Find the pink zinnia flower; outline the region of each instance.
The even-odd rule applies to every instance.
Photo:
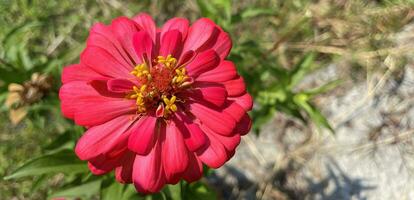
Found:
[[[146,193],[158,192],[165,184],[175,184],[181,179],[191,182],[202,178],[202,164],[215,168],[220,167],[233,156],[242,136],[250,130],[251,121],[247,113],[252,108],[252,98],[246,91],[243,79],[239,76],[233,63],[225,59],[232,46],[230,36],[208,18],[199,19],[190,26],[188,20],[181,18],[174,18],[166,22],[161,28],[157,28],[152,18],[146,14],[139,14],[131,19],[124,17],[115,18],[109,26],[98,23],[91,28],[86,48],[81,55],[80,63],[65,67],[62,76],[63,85],[60,90],[61,107],[64,115],[74,120],[76,124],[87,127],[87,130],[77,143],[75,151],[79,158],[88,161],[90,170],[95,174],[99,175],[115,170],[116,179],[122,183],[133,183],[139,192]]]

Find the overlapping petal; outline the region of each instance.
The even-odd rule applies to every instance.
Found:
[[[184,51],[182,52],[186,52],[191,50],[193,51],[200,52],[207,49],[212,47],[215,43],[219,34],[220,30],[219,30],[214,22],[207,18],[202,18],[193,23],[190,28],[188,34],[186,41],[185,40]]]
[[[163,187],[166,182],[161,157],[162,149],[161,145],[161,141],[157,141],[155,145],[147,155],[136,155],[133,165],[132,179],[135,186],[138,191],[144,193],[154,193],[159,191]],[[160,131],[165,131],[165,127],[164,129]]]
[[[132,123],[130,115],[124,115],[113,119],[104,124],[92,127],[88,129],[85,133],[79,140],[76,145],[75,151],[79,158],[83,160],[88,160],[96,157],[100,155],[109,153],[117,144],[119,140],[126,132]]]
[[[133,63],[134,64],[130,58],[130,56],[127,51],[118,40],[114,33],[112,32],[111,27],[103,25],[104,24],[98,23],[91,28],[89,36],[87,40],[87,45],[88,47],[95,46],[93,47],[98,47],[106,51],[116,58],[122,65],[129,66],[133,66]]]
[[[176,58],[179,57],[182,49],[182,33],[181,33],[177,30],[170,30],[166,32],[165,33],[161,39],[161,41],[159,55],[166,57],[169,55],[171,55]]]
[[[136,54],[139,58],[140,62],[151,61],[153,56],[154,45],[152,40],[149,34],[145,31],[139,31],[133,35],[133,46],[135,50]]]
[[[189,22],[187,19],[183,18],[173,18],[169,20],[163,25],[161,33],[161,40],[163,39],[165,34],[170,31],[175,30],[179,31],[181,33],[182,39],[182,40],[186,39],[189,26]]]
[[[85,81],[87,82],[96,79],[104,79],[108,77],[106,77],[81,64],[73,64],[75,65],[70,65],[63,68],[62,77],[62,82],[63,84],[75,81]]]
[[[152,17],[146,13],[142,13],[137,15],[132,19],[140,26],[140,29],[148,33],[148,34],[155,43],[156,39],[156,25]]]
[[[186,67],[188,71],[188,74],[192,77],[196,77],[205,72],[214,68],[219,64],[220,60],[219,56],[217,54],[214,50],[208,50],[201,53],[197,54],[193,60]]]
[[[156,118],[152,116],[144,116],[146,117],[141,117],[138,122],[133,125],[129,131],[128,131],[130,135],[128,143],[128,148],[132,151],[138,154],[143,155],[147,155],[151,150],[155,142],[155,137],[157,136],[155,132],[157,131],[158,127],[156,127],[157,123],[157,118]]]
[[[166,126],[166,134],[169,134],[163,136],[162,149],[162,154],[161,154],[163,169],[164,167],[165,177],[168,183],[174,184],[178,182],[182,173],[187,169],[189,162],[189,153],[184,141],[183,135],[179,128],[176,125],[174,121],[170,121]]]

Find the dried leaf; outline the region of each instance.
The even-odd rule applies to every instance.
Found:
[[[21,97],[19,93],[15,92],[9,92],[5,102],[5,106],[8,108],[12,108],[14,104],[15,105],[19,103],[20,101],[21,103]]]
[[[8,91],[11,92],[22,92],[24,89],[25,88],[21,85],[16,83],[10,83],[8,86]]]
[[[17,125],[18,123],[24,119],[28,112],[26,106],[23,106],[16,109],[11,109],[9,113],[9,117],[13,125]]]

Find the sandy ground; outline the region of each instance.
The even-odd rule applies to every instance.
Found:
[[[414,134],[414,67],[412,59],[408,59],[408,64],[401,68],[391,68],[380,73],[371,74],[367,81],[349,82],[342,85],[330,93],[317,98],[315,102],[327,117],[335,129],[335,136],[312,127],[305,127],[298,122],[282,114],[278,115],[266,125],[259,138],[252,133],[244,137],[234,158],[222,168],[207,179],[214,185],[220,185],[219,191],[222,191],[224,199],[317,199],[324,200],[335,199],[339,200],[356,199],[374,199],[378,200],[401,199],[414,199],[414,164],[413,160],[414,146],[412,139]],[[342,71],[341,66],[333,64],[325,68],[315,72],[305,79],[301,85],[319,85],[330,80],[336,80]],[[411,42],[414,35],[414,26],[410,26],[400,34],[398,42],[402,43],[406,40]]]

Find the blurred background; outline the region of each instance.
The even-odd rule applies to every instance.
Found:
[[[0,0],[0,199],[45,199],[57,197],[69,197],[73,199],[287,199],[414,199],[414,143],[414,0],[207,0],[99,0],[95,1],[67,0]],[[78,62],[91,26],[97,22],[109,23],[116,16],[133,16],[140,12],[148,12],[161,25],[168,19],[176,16],[188,18],[193,21],[201,17],[211,18],[233,36],[233,48],[229,57],[236,65],[255,101],[254,108],[250,114],[254,120],[251,133],[243,138],[235,157],[219,170],[209,170],[201,182],[184,187],[168,186],[161,193],[150,196],[137,196],[133,187],[120,185],[114,182],[111,174],[97,178],[89,173],[85,163],[78,160],[71,149],[84,130],[61,116],[58,98],[62,66]]]

